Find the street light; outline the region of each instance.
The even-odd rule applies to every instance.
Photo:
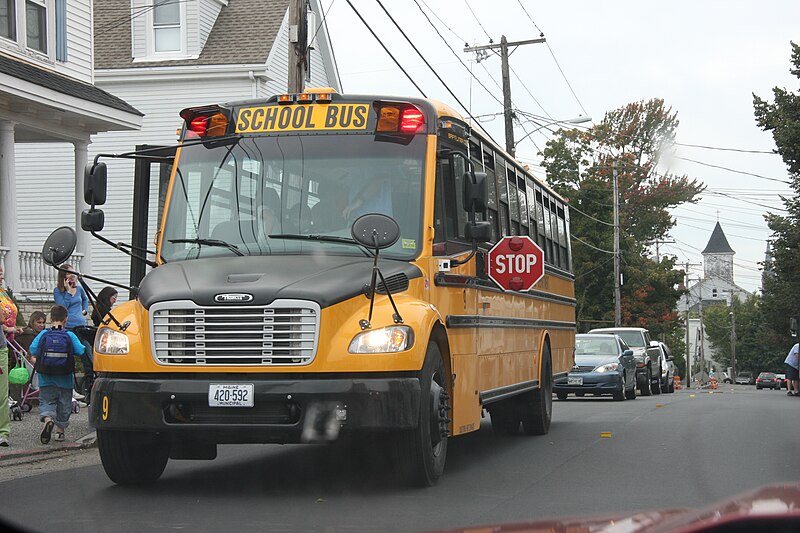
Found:
[[[534,133],[544,128],[558,124],[564,124],[575,125],[584,123],[592,121],[592,118],[589,116],[579,116],[574,118],[565,120],[553,120],[547,123],[542,124],[533,130],[529,132],[513,144],[515,148],[524,140]]]

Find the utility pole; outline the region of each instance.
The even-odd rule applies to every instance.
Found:
[[[685,343],[686,357],[685,361],[686,365],[686,377],[685,382],[687,388],[691,388],[691,366],[692,362],[690,346],[689,323],[690,304],[689,293],[689,279],[688,274],[689,268],[689,264],[687,261],[685,269],[686,304],[685,319],[686,326],[685,339]]]
[[[660,252],[659,245],[662,244],[673,244],[676,242],[673,240],[661,240],[657,239],[653,241],[650,241],[646,244],[655,244],[656,248],[656,262],[660,264]]]
[[[290,0],[289,7],[289,48],[288,55],[288,93],[301,93],[304,89],[305,75],[307,67],[307,0]]]
[[[731,310],[730,314],[731,318],[731,355],[732,375],[733,373],[732,379],[735,379],[736,373],[736,329],[735,331],[736,324],[735,309],[732,297],[731,306]]]
[[[705,371],[704,344],[704,325],[703,306],[702,293],[700,294],[699,307],[700,318],[699,329],[699,343],[700,365],[700,385],[702,386],[704,382],[703,372]]]
[[[621,307],[620,270],[620,248],[619,241],[620,237],[619,218],[619,206],[618,181],[616,164],[612,166],[613,176],[613,225],[614,230],[613,241],[614,263],[614,298],[615,312],[614,317],[615,327],[621,327]]]
[[[692,264],[687,261],[685,264],[685,279],[684,286],[686,290],[686,299],[685,322],[686,329],[685,333],[686,365],[686,387],[691,388],[692,364],[692,355],[690,347],[690,309],[691,305],[689,283],[689,270],[691,266],[700,266],[697,264]]]
[[[508,59],[510,55],[508,51],[508,47],[515,47],[512,53],[517,47],[527,44],[542,43],[547,41],[542,34],[541,38],[521,41],[509,42],[503,34],[500,45],[492,44],[464,48],[465,52],[500,49],[501,57],[502,79],[503,86],[504,104],[505,131],[506,141],[506,151],[513,157],[515,154],[513,126],[513,113],[511,101],[511,95],[509,69]]]

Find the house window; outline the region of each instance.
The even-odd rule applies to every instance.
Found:
[[[174,0],[155,0],[154,4],[153,21],[154,45],[154,52],[158,53],[171,52],[179,52],[182,48],[181,43],[182,39],[181,16],[181,2]]]
[[[26,43],[28,48],[47,54],[47,10],[44,2],[37,0],[27,0],[25,6],[26,12]]]
[[[718,294],[718,292],[716,288],[713,288],[712,291],[712,298],[717,298]]]
[[[0,0],[0,36],[12,40],[16,40],[16,19],[15,0]]]

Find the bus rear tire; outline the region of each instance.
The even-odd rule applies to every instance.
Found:
[[[97,429],[97,440],[99,452],[104,469],[107,475],[114,483],[122,485],[151,483],[156,481],[163,473],[169,458],[169,445],[160,439],[158,435],[151,433],[131,432]]]
[[[527,435],[543,435],[548,433],[552,417],[552,400],[553,386],[551,354],[549,345],[545,344],[542,355],[542,363],[539,388],[532,392],[527,394],[523,404],[522,423],[523,433]]]
[[[443,473],[448,445],[450,398],[447,386],[447,376],[439,347],[435,342],[429,342],[424,363],[419,375],[421,393],[417,427],[411,430],[401,432],[393,446],[395,465],[399,467],[402,480],[417,486],[434,486]]]

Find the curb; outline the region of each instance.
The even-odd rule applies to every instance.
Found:
[[[92,448],[96,446],[96,433],[90,433],[78,439],[75,443],[65,444],[57,447],[39,448],[15,451],[5,454],[0,454],[0,463],[9,460],[49,455],[61,451],[75,451]]]

